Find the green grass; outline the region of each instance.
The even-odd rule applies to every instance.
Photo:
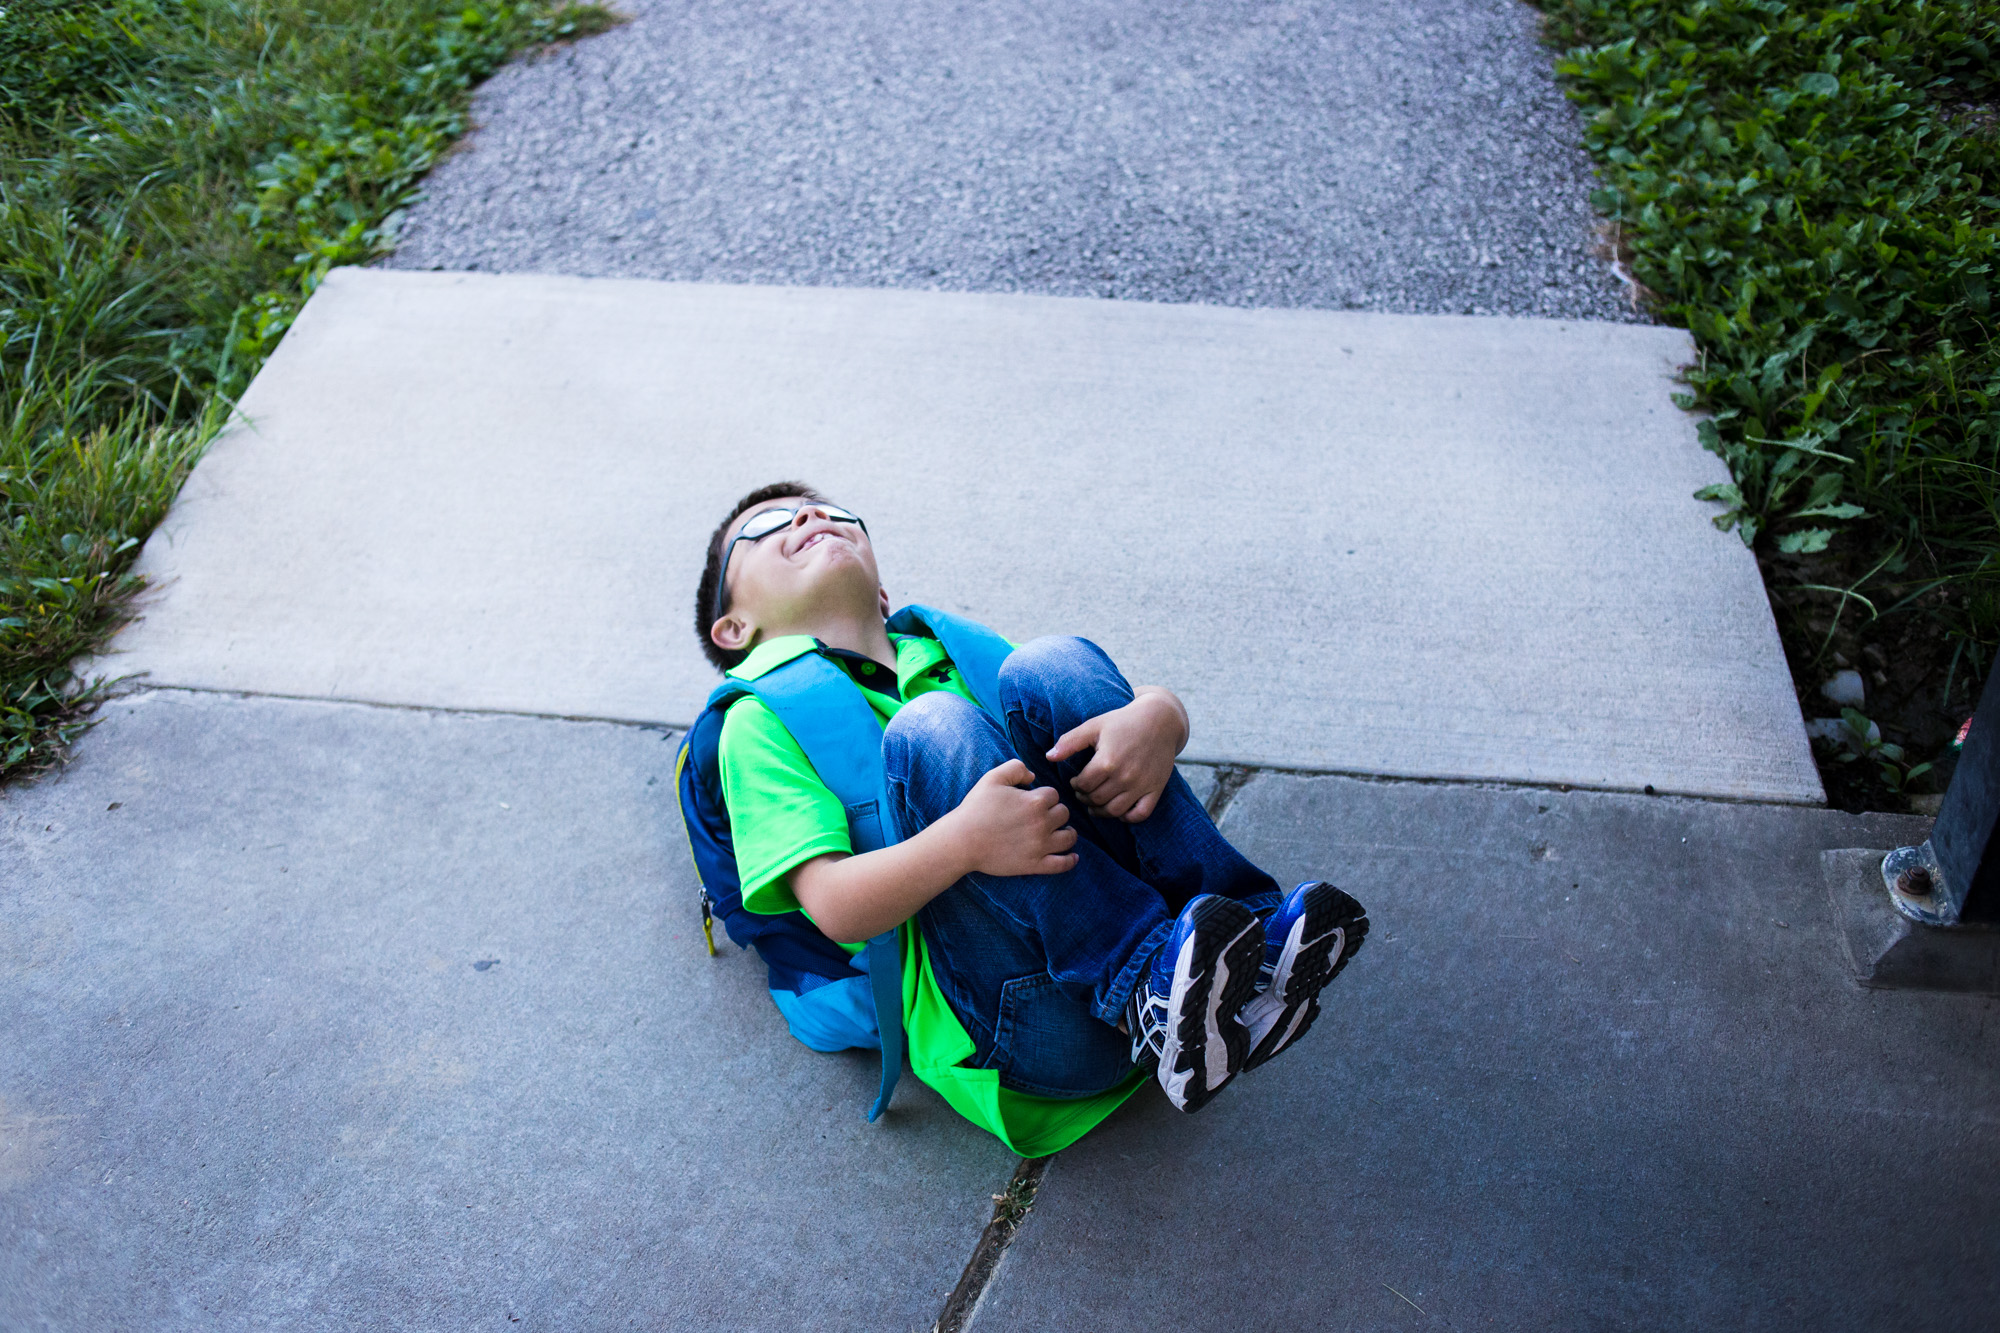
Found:
[[[1721,506],[1716,519],[1758,550],[1801,692],[1808,702],[1831,669],[1853,663],[1871,676],[1870,710],[1916,750],[1937,751],[2000,647],[2000,350],[1992,335],[2000,284],[2000,163],[1991,126],[2000,83],[2000,9],[1987,0],[1864,0],[1843,4],[1734,0],[1539,0],[1567,93],[1586,110],[1588,140],[1603,186],[1593,197],[1656,313],[1693,334],[1701,353],[1685,403],[1706,412],[1701,438],[1728,463],[1734,482],[1703,493]],[[1904,771],[1891,764],[1862,764],[1896,788]]]
[[[514,52],[604,29],[618,20],[605,8],[546,0],[266,0],[6,0],[0,11],[0,441],[0,778],[47,766],[83,723],[97,690],[74,676],[70,664],[104,644],[138,590],[129,563],[239,394],[329,267],[368,260],[388,248],[419,177],[464,130],[468,90]]]

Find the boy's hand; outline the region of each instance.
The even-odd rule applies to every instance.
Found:
[[[1174,760],[1187,738],[1187,718],[1179,702],[1169,691],[1143,686],[1130,704],[1089,720],[1060,737],[1046,757],[1056,763],[1092,748],[1096,753],[1070,783],[1078,798],[1095,814],[1108,815],[1130,823],[1143,822],[1152,814],[1174,770]]]
[[[1015,758],[984,774],[947,818],[954,824],[953,832],[965,854],[969,870],[996,876],[1065,873],[1076,865],[1078,857],[1070,850],[1078,839],[1075,830],[1068,827],[1069,813],[1052,788],[1031,788],[1032,773],[1024,763]]]

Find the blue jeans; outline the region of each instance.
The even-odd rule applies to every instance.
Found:
[[[1151,816],[1139,825],[1088,814],[1069,786],[1092,752],[1053,765],[1044,757],[1060,734],[1134,699],[1132,688],[1101,648],[1083,639],[1050,637],[1029,642],[1007,657],[998,680],[1006,727],[960,696],[938,690],[905,703],[888,725],[883,741],[889,804],[904,837],[913,835],[957,806],[981,775],[1017,756],[1035,773],[1037,786],[1053,785],[1070,812],[1079,863],[1064,874],[1005,877],[974,873],[957,882],[917,914],[936,980],[977,1048],[973,1066],[998,1069],[1004,1087],[1052,1097],[1082,1097],[1114,1086],[1130,1073],[1130,1040],[1116,1030],[1129,998],[1185,903],[1201,893],[1222,894],[1264,912],[1280,901],[1276,883],[1228,844],[1177,772]]]

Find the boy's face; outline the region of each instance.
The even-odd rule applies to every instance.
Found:
[[[710,628],[711,639],[726,650],[746,649],[763,639],[794,632],[810,632],[818,620],[873,608],[886,618],[888,607],[869,537],[858,523],[833,521],[821,503],[797,498],[778,498],[756,505],[733,521],[724,538],[729,561],[723,573],[729,608]],[[736,542],[737,535],[757,516],[771,510],[795,510],[786,526],[760,539]]]

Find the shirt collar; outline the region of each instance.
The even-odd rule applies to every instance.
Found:
[[[754,680],[816,648],[819,642],[811,636],[801,634],[776,637],[754,647],[740,664],[726,672],[728,676],[744,680]]]
[[[839,661],[852,677],[857,666],[873,666],[876,671],[857,677],[857,683],[894,698],[901,699],[901,642],[906,636],[895,634],[890,635],[893,646],[899,647],[897,669],[886,668],[863,655],[846,650],[830,649],[812,636],[800,634],[775,637],[754,647],[740,664],[726,672],[728,676],[746,681],[755,680],[806,653],[818,650],[831,659]]]

